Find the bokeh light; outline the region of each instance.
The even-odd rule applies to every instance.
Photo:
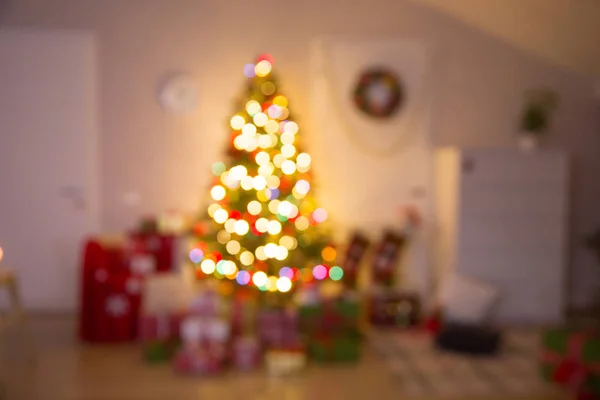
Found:
[[[224,226],[225,230],[231,234],[235,233],[236,222],[238,222],[235,219],[231,218],[224,223]]]
[[[287,122],[284,127],[284,132],[292,134],[296,134],[298,131],[298,126],[295,122],[291,121]]]
[[[253,124],[252,123],[248,123],[244,125],[242,129],[242,134],[246,136],[251,136],[255,135],[257,131],[257,127]]]
[[[296,149],[294,145],[290,144],[284,144],[281,149],[281,153],[284,157],[289,158],[293,157],[295,155],[296,151]]]
[[[250,202],[249,202],[247,206],[247,208],[248,212],[252,215],[259,215],[262,210],[262,206],[259,201],[254,200]]]
[[[275,258],[277,254],[278,247],[276,244],[272,243],[269,243],[264,246],[264,251],[267,258]]]
[[[242,270],[241,270],[239,271],[238,272],[236,278],[237,283],[241,285],[246,285],[250,282],[251,278],[250,273],[246,271]]]
[[[304,180],[300,180],[296,182],[295,188],[296,190],[299,194],[304,195],[308,193],[310,189],[310,184],[308,181]]]
[[[329,274],[330,279],[334,281],[338,281],[342,279],[344,274],[343,270],[342,268],[338,266],[335,266],[330,269]]]
[[[277,235],[281,232],[282,228],[282,226],[280,222],[275,220],[271,220],[273,221],[269,221],[267,228],[267,232],[272,235]]]
[[[302,231],[308,229],[308,228],[310,224],[309,219],[303,216],[299,216],[295,221],[295,225],[298,230]]]
[[[238,130],[242,129],[246,122],[243,116],[239,115],[236,115],[232,117],[230,121],[230,125],[234,130]]]
[[[248,222],[242,219],[235,221],[235,225],[234,229],[235,233],[239,235],[243,235],[247,234],[249,230],[249,226]]]
[[[282,172],[287,175],[291,175],[295,173],[293,172],[296,172],[296,165],[293,161],[289,160],[284,160],[281,166],[281,168]]]
[[[248,266],[252,265],[254,261],[254,254],[249,251],[244,251],[240,256],[240,261],[243,265]]]
[[[247,191],[253,189],[253,178],[247,175],[248,176],[243,177],[241,181],[240,180],[240,185],[242,188],[243,189]]]
[[[273,104],[274,104],[283,108],[287,107],[288,106],[288,102],[287,98],[281,95],[277,95],[273,100]]]
[[[265,189],[267,183],[265,177],[259,175],[253,178],[253,188],[258,191]]]
[[[232,255],[236,255],[241,250],[241,246],[239,242],[234,240],[232,240],[227,243],[226,248],[227,252]]]
[[[204,260],[203,260],[200,266],[201,267],[201,271],[206,274],[211,274],[215,271],[216,265],[214,261],[210,259],[206,259]]]
[[[254,69],[257,76],[261,77],[265,77],[266,76],[271,72],[272,66],[270,62],[266,60],[262,60],[257,63]]]
[[[290,279],[292,279],[294,275],[294,271],[289,267],[288,268],[287,266],[280,269],[279,274],[280,277],[287,277]]]
[[[244,70],[244,74],[247,78],[251,78],[255,76],[255,65],[253,64],[246,64],[244,67],[243,72]]]
[[[279,124],[277,121],[273,120],[270,120],[266,123],[264,128],[267,133],[274,134],[278,132],[279,130]]]
[[[227,171],[226,170],[226,165],[222,162],[218,161],[220,162],[217,162],[213,163],[212,167],[212,171],[213,175],[217,176],[221,176],[223,172]]]
[[[323,265],[318,265],[314,267],[312,272],[314,277],[318,280],[322,280],[326,278],[328,273],[327,268]]]
[[[276,88],[275,84],[273,82],[269,81],[265,82],[261,85],[261,91],[264,95],[268,96],[273,94],[275,92]]]
[[[255,125],[259,127],[263,127],[268,121],[268,119],[267,115],[261,112],[260,112],[253,117],[253,121]]]
[[[292,287],[292,283],[290,278],[285,276],[281,276],[283,277],[278,278],[276,282],[276,286],[279,291],[283,293],[284,293],[288,292],[291,288]]]
[[[195,264],[199,263],[203,260],[204,256],[204,254],[202,250],[196,248],[192,250],[191,249],[189,257],[191,261]],[[0,247],[0,261],[2,257],[2,251]]]
[[[231,240],[231,234],[225,230],[222,230],[217,233],[217,239],[219,243],[224,244],[225,244]]]
[[[262,111],[260,103],[254,100],[252,100],[246,103],[246,109],[247,113],[251,116],[253,116],[257,114]]]
[[[326,210],[322,209],[323,208],[319,208],[315,210],[312,215],[315,222],[320,223],[324,222],[327,218],[328,216]]]
[[[296,159],[296,162],[299,166],[304,168],[309,167],[312,161],[311,157],[309,154],[305,153],[299,153]]]
[[[218,201],[222,200],[225,196],[226,192],[225,188],[219,185],[215,185],[211,190],[211,196],[214,200]]]
[[[213,217],[215,221],[216,222],[222,224],[226,222],[228,217],[228,215],[227,211],[221,208],[214,212],[214,216]]]
[[[336,250],[332,247],[330,246],[326,246],[322,251],[322,256],[324,260],[330,262],[334,261],[337,255],[337,254]]]
[[[257,271],[252,277],[252,282],[258,287],[263,286],[267,283],[268,279],[267,275],[263,272],[261,271]]]
[[[273,190],[273,189],[277,189],[280,185],[280,180],[277,176],[273,175],[272,175],[268,177],[267,178],[267,187],[268,187]]]

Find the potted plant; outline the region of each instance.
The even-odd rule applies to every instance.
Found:
[[[547,89],[538,89],[530,93],[528,101],[522,113],[520,122],[521,134],[519,141],[520,147],[526,150],[534,149],[538,147],[541,138],[547,131],[549,127],[551,114],[556,109],[558,101],[558,96],[554,91]]]

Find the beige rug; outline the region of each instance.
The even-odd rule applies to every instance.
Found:
[[[537,360],[539,344],[539,331],[509,331],[504,338],[503,352],[493,357],[474,357],[445,352],[435,349],[430,336],[422,332],[396,331],[374,331],[369,334],[370,343],[385,359],[390,371],[397,379],[401,393],[409,398],[477,398],[488,397],[501,398],[529,396],[543,398],[554,398],[562,393],[558,389],[540,378],[539,364]]]

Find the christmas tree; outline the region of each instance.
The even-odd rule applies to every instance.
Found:
[[[199,277],[212,277],[234,281],[241,285],[251,285],[263,291],[288,292],[302,283],[325,279],[340,280],[343,274],[342,269],[334,265],[336,253],[325,225],[328,213],[318,206],[312,194],[313,175],[311,171],[311,156],[302,150],[298,124],[293,119],[288,106],[288,99],[279,92],[279,87],[272,73],[273,60],[270,55],[261,55],[255,64],[247,64],[244,68],[247,84],[246,91],[229,122],[231,133],[225,160],[216,162],[212,166],[213,180],[211,184],[209,206],[194,228],[195,246],[189,255]]]

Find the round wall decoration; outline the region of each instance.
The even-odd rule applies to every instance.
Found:
[[[185,114],[193,112],[199,104],[199,97],[197,85],[195,80],[190,74],[184,73],[176,73],[169,76],[159,85],[158,94],[158,100],[164,109],[168,111],[181,114]]]
[[[404,91],[400,79],[392,72],[383,68],[371,68],[361,73],[354,90],[353,99],[356,107],[364,113],[372,117],[379,118],[388,118],[395,114],[400,108],[404,100]]]

